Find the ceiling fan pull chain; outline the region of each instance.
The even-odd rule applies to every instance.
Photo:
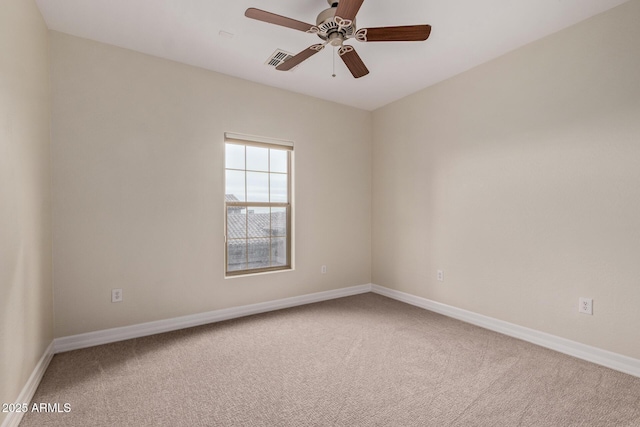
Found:
[[[334,45],[332,57],[333,57],[333,72],[332,77],[334,78],[336,77],[335,70],[335,62],[336,52],[336,48]]]

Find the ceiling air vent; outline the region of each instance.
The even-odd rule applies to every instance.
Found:
[[[281,64],[285,61],[293,56],[294,55],[290,53],[282,50],[281,49],[277,49],[267,60],[265,64],[274,68]]]

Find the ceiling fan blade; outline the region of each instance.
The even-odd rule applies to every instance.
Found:
[[[342,59],[345,64],[355,78],[359,78],[369,74],[369,71],[353,47],[349,45],[344,45],[339,51],[339,55]]]
[[[276,70],[283,71],[288,71],[298,65],[312,56],[317,53],[324,48],[324,44],[315,44],[295,55],[276,67]]]
[[[305,32],[310,30],[313,26],[313,25],[299,21],[262,10],[254,8],[248,8],[245,13],[246,17],[257,20],[294,29]]]
[[[411,25],[409,26],[404,26],[382,27],[361,29],[356,32],[356,39],[360,41],[370,42],[393,41],[422,41],[427,40],[431,32],[431,25]]]
[[[335,16],[339,17],[345,20],[353,21],[355,18],[364,0],[340,0],[338,4]]]

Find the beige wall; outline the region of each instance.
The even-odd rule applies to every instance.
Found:
[[[640,297],[638,255],[640,247],[640,82],[635,72],[640,66],[634,43],[640,34],[632,17],[640,15],[640,1],[634,1],[381,109],[370,113],[62,34],[51,32],[53,109],[53,213],[56,337],[367,283],[373,282],[638,358],[640,342],[633,326],[640,323],[640,312],[633,306]],[[14,0],[5,3],[11,10],[1,15],[0,146],[2,301],[2,397],[15,395],[50,341],[52,312],[49,241],[48,55],[46,29],[33,3]],[[223,279],[223,134],[226,130],[296,141],[296,271],[234,279]],[[576,309],[578,296],[594,297],[595,316],[579,315]],[[124,303],[110,304],[110,289],[124,288]],[[445,269],[445,283],[435,282],[435,269]],[[328,274],[320,275],[321,264],[328,265]]]
[[[635,0],[374,112],[372,278],[374,283],[640,359],[640,260],[640,57],[638,53],[640,1]],[[594,298],[594,316],[577,314],[579,296]],[[436,282],[436,269],[445,270],[445,282]]]
[[[55,331],[57,337],[369,283],[371,267],[371,113],[327,102],[107,45],[53,32],[51,36],[53,101],[52,124],[53,156]],[[223,137],[225,130],[295,141],[295,271],[224,280]],[[124,302],[111,304],[111,288],[123,288]],[[328,274],[320,274],[321,264],[328,265]]]
[[[51,262],[50,154],[50,97],[47,29],[34,1],[16,0],[3,0],[0,15],[0,403],[14,402],[53,337]],[[0,424],[7,415],[0,412]]]

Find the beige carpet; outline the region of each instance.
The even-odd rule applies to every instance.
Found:
[[[56,355],[34,397],[34,402],[71,404],[71,413],[27,413],[20,426],[468,426],[640,426],[640,383],[639,379],[370,293],[361,295]]]

